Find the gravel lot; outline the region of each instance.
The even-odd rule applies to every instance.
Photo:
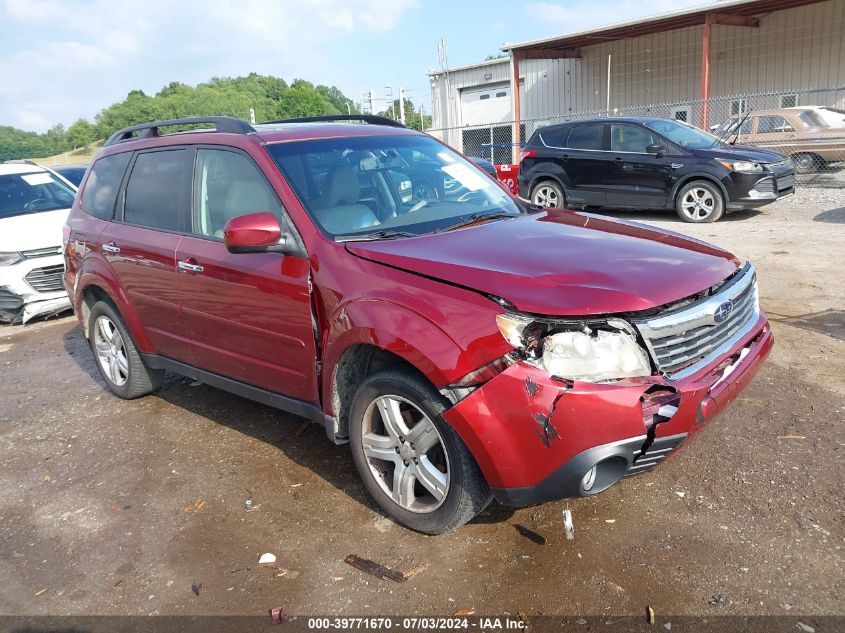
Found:
[[[806,189],[758,212],[739,213],[713,225],[687,226],[668,214],[616,213],[717,243],[758,265],[763,303],[778,341],[767,365],[735,404],[707,428],[681,457],[645,476],[628,480],[597,497],[512,511],[494,504],[478,520],[447,536],[427,537],[405,530],[379,514],[359,482],[347,448],[330,445],[321,429],[249,401],[170,375],[159,394],[127,403],[106,393],[77,322],[70,317],[0,330],[0,614],[262,614],[279,605],[292,614],[450,614],[465,607],[488,613],[609,615],[642,614],[649,604],[658,615],[776,614],[810,623],[813,615],[845,614],[843,599],[843,450],[845,438],[845,283],[841,268],[845,251],[845,189]],[[402,584],[373,578],[344,563],[352,553],[401,570],[424,562],[428,568]],[[577,538],[566,541],[560,515],[568,505],[573,513]],[[285,574],[256,565],[263,552],[273,552]],[[709,605],[713,594],[726,595],[729,605]]]

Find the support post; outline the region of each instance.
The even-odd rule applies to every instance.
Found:
[[[705,17],[705,21],[703,27],[702,46],[701,69],[701,79],[700,94],[702,102],[700,127],[705,130],[708,130],[709,110],[710,82],[710,50],[711,40],[712,14],[708,13]]]
[[[512,78],[511,82],[513,109],[513,119],[512,140],[513,144],[512,163],[518,163],[521,143],[521,109],[519,71],[519,67],[520,55],[514,50],[510,51],[511,56]]]

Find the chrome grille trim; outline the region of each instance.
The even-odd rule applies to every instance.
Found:
[[[64,264],[57,264],[55,265],[31,269],[24,278],[29,285],[35,290],[39,292],[50,292],[63,290],[62,278],[64,273]]]
[[[749,262],[736,277],[720,288],[717,293],[681,308],[651,318],[632,321],[640,332],[658,368],[670,379],[683,379],[709,364],[725,353],[738,341],[752,330],[758,320],[759,306],[755,269]],[[729,301],[732,310],[723,322],[716,323],[714,316],[721,306]]]
[[[21,255],[25,258],[29,259],[34,258],[56,255],[62,253],[62,249],[61,246],[53,246],[51,247],[21,251]]]

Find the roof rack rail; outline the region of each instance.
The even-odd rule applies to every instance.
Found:
[[[105,142],[104,147],[139,138],[159,137],[159,128],[164,127],[199,124],[213,124],[216,132],[243,134],[254,133],[255,129],[243,120],[231,117],[221,116],[211,116],[207,117],[194,117],[157,121],[124,128],[117,131]],[[131,136],[136,132],[140,132],[136,137]]]
[[[324,115],[303,117],[263,122],[269,124],[294,123],[321,122],[344,121],[360,121],[368,124],[379,125],[402,128],[407,128],[404,124],[397,120],[382,116],[367,114],[339,114],[337,115]]]

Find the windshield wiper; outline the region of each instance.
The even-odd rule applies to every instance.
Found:
[[[362,234],[344,235],[336,236],[334,239],[335,242],[343,242],[366,241],[385,239],[391,239],[405,237],[416,237],[418,234],[405,231],[389,230],[379,230],[373,232]]]
[[[479,212],[471,215],[457,223],[445,227],[439,228],[434,231],[436,233],[446,232],[484,220],[489,220],[505,218],[518,217],[518,214],[516,214],[505,212]]]

